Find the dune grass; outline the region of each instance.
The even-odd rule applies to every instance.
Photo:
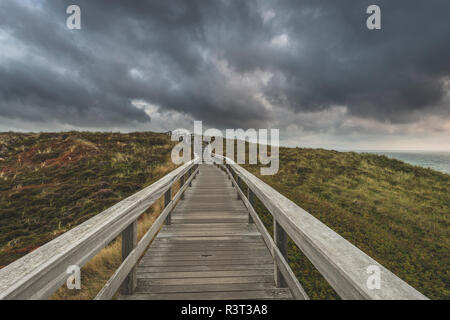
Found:
[[[259,176],[259,165],[245,165],[247,169],[303,208],[431,299],[449,299],[449,249],[450,175],[414,166],[382,156],[316,149],[280,148],[280,170],[275,176]],[[68,132],[32,134],[0,133],[0,267],[8,264],[162,177],[176,167],[169,160],[173,143],[166,135],[153,133],[133,133],[129,134],[109,133]],[[121,263],[121,240],[119,236],[82,268],[82,290],[68,290],[62,287],[51,299],[92,299],[98,292]],[[337,299],[336,294],[290,239],[289,242],[289,263],[312,299]],[[145,233],[162,210],[161,200],[151,207],[138,221],[139,238]],[[270,233],[272,228],[272,216],[258,200],[255,206]]]
[[[139,190],[156,181],[175,168],[169,158],[173,143],[167,135],[154,133],[135,133],[125,134],[115,133],[65,132],[63,133],[39,133],[35,134],[9,133],[0,133],[0,267],[8,264]]]
[[[421,292],[433,299],[450,299],[449,259],[450,245],[449,229],[450,215],[450,175],[432,170],[410,165],[400,161],[382,156],[349,152],[341,152],[319,149],[280,148],[280,171],[274,176],[261,176],[258,165],[246,165],[247,169],[314,216]],[[338,297],[331,288],[293,242],[289,240],[289,256],[291,266],[310,296],[316,299],[333,299]],[[265,208],[259,203],[258,210],[267,227],[271,230],[272,218]]]

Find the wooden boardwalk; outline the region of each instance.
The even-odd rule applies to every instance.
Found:
[[[274,281],[274,263],[272,257],[259,232],[253,223],[248,223],[248,212],[242,201],[237,199],[236,190],[232,187],[227,175],[213,165],[202,164],[197,179],[193,180],[192,187],[186,191],[184,200],[180,200],[173,211],[170,225],[164,225],[137,266],[137,287],[135,293],[130,295],[121,295],[118,299],[289,299],[293,299],[290,290],[286,288],[276,288]]]

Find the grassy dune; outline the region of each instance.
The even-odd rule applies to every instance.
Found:
[[[0,266],[6,265],[132,194],[162,177],[175,167],[170,160],[170,154],[173,144],[167,135],[154,133],[132,133],[128,134],[108,133],[69,132],[65,133],[50,133],[30,134],[0,133]]]
[[[409,165],[399,161],[376,155],[338,152],[318,149],[280,148],[280,171],[274,176],[259,177],[429,297],[435,299],[449,299],[449,249],[450,175]],[[31,134],[0,133],[0,267],[8,264],[160,178],[175,168],[169,159],[173,144],[167,135],[152,133],[133,133],[129,134],[70,132]],[[51,298],[56,299],[92,299],[121,262],[120,237],[94,257],[82,270],[82,291],[61,289]],[[332,299],[338,296],[290,240],[289,247],[290,265],[311,297],[315,299]],[[139,219],[139,238],[149,228],[162,209],[162,204],[159,200]],[[267,227],[271,231],[272,218],[260,202],[256,207]],[[246,165],[248,170],[259,176],[259,167]]]
[[[247,169],[307,211],[430,298],[435,299],[450,299],[449,259],[450,245],[449,231],[450,213],[450,175],[414,166],[382,156],[316,149],[280,148],[280,170],[275,176],[260,176],[258,166],[246,166]],[[336,298],[335,293],[291,241],[289,252],[291,266],[312,298]],[[258,209],[266,225],[271,229],[272,219],[259,202]]]

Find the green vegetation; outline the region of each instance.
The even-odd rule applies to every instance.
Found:
[[[382,156],[316,149],[280,148],[280,170],[275,176],[259,176],[259,166],[246,166],[247,169],[300,206],[414,287],[432,299],[449,299],[449,250],[450,176],[433,170],[414,166]],[[291,266],[308,293],[314,299],[337,298],[336,294],[297,247],[290,240],[289,255]],[[269,231],[272,227],[272,217],[259,202],[256,207]]]
[[[382,156],[367,154],[347,153],[317,149],[280,148],[280,170],[275,176],[260,176],[262,179],[430,298],[435,299],[449,299],[449,247],[450,175],[414,166]],[[160,178],[175,167],[169,160],[173,143],[167,135],[152,133],[100,133],[69,132],[32,134],[0,133],[0,267],[8,264]],[[55,299],[90,299],[96,294],[120,263],[120,241],[116,240],[104,249],[83,268],[83,276],[89,280],[85,291],[75,293],[62,289],[55,294]],[[290,264],[310,296],[315,299],[337,299],[336,294],[302,253],[290,240],[289,247]],[[140,237],[146,231],[163,206],[158,201],[140,221]],[[270,232],[272,220],[266,209],[257,200],[256,207]],[[245,166],[253,173],[259,175],[259,166]]]
[[[111,133],[67,132],[65,133],[42,133],[36,134],[0,133],[0,267],[8,264],[77,225],[162,177],[175,167],[170,160],[170,154],[173,144],[167,135],[154,133],[133,133],[127,134]]]

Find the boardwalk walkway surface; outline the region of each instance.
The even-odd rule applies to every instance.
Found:
[[[285,288],[276,288],[274,281],[274,265],[272,257],[259,232],[253,223],[248,223],[248,212],[242,201],[237,199],[236,190],[232,187],[227,175],[213,165],[202,164],[197,178],[185,194],[185,200],[180,200],[172,213],[171,225],[164,225],[137,266],[137,288],[133,295],[121,295],[118,299],[293,299],[290,290]]]

